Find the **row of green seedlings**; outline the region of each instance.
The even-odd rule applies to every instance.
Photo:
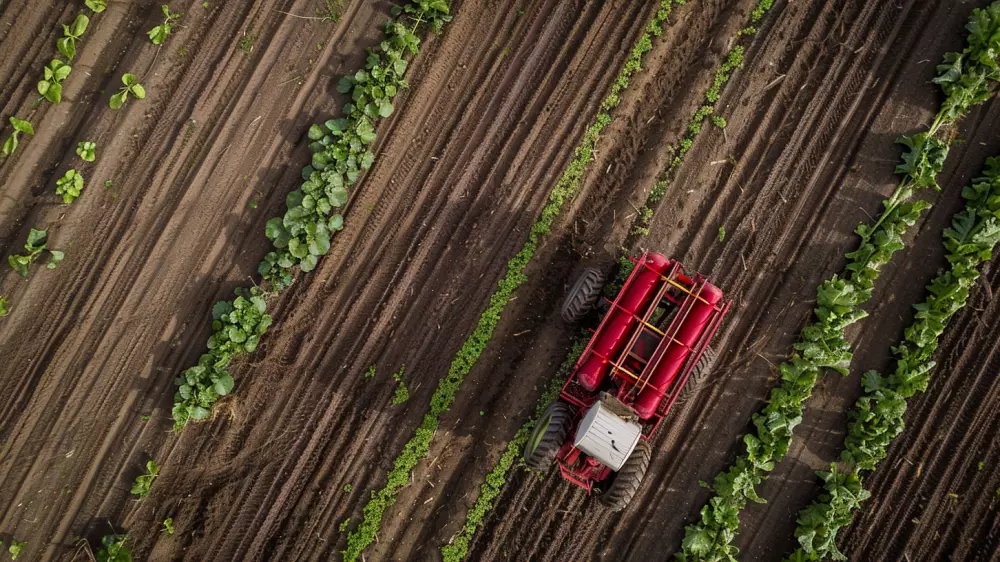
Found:
[[[952,217],[952,226],[944,231],[943,239],[948,267],[929,283],[927,300],[915,306],[915,321],[905,330],[903,339],[893,350],[897,366],[891,375],[884,376],[873,370],[864,374],[862,384],[864,392],[849,415],[850,421],[841,456],[842,467],[833,462],[830,470],[816,472],[823,482],[823,491],[819,498],[799,512],[795,533],[799,546],[787,559],[792,561],[847,560],[836,546],[837,532],[851,523],[862,502],[871,495],[862,485],[863,472],[872,472],[887,455],[887,450],[893,439],[903,431],[907,400],[926,389],[936,363],[933,358],[942,334],[955,314],[965,306],[980,274],[979,268],[992,258],[992,253],[1000,239],[1000,158],[987,159],[985,172],[961,192],[966,206]]]
[[[71,24],[63,24],[63,37],[57,39],[57,50],[65,57],[66,61],[56,58],[49,62],[43,70],[43,79],[37,83],[37,91],[42,98],[54,104],[62,103],[62,84],[72,71],[70,64],[75,58],[77,51],[77,42],[81,40],[90,24],[90,18],[84,14],[78,14]],[[8,257],[8,264],[25,278],[29,273],[29,266],[42,255],[48,230],[31,229],[25,247],[27,254],[13,254]],[[62,197],[64,204],[72,204],[81,194],[85,186],[85,177],[77,170],[71,167],[56,182],[56,194]],[[10,116],[9,120],[12,130],[0,149],[0,153],[5,157],[12,155],[18,148],[21,134],[34,136],[34,127],[29,121]],[[110,109],[120,109],[130,95],[143,100],[146,91],[133,74],[125,73],[122,78],[123,87],[110,97]],[[155,27],[148,34],[155,45],[160,45],[170,33],[174,24],[181,14],[170,12],[167,5],[163,5],[162,9],[166,17],[164,24]],[[96,143],[92,141],[78,141],[76,151],[77,155],[85,162],[92,163],[96,160]],[[85,4],[93,13],[102,13],[106,8],[106,2],[102,0],[86,0]],[[50,251],[49,269],[53,269],[63,257],[62,251]],[[10,311],[6,295],[0,298],[0,317],[8,315]]]
[[[383,487],[372,491],[370,499],[363,509],[363,521],[349,533],[344,558],[347,562],[357,561],[365,549],[374,541],[386,510],[395,503],[399,492],[410,480],[410,473],[421,459],[427,455],[441,416],[449,410],[465,378],[490,340],[502,312],[518,287],[527,279],[525,271],[534,253],[547,236],[565,204],[580,188],[584,174],[593,158],[600,134],[612,121],[611,113],[618,105],[634,74],[641,69],[644,56],[652,47],[652,38],[660,35],[674,5],[684,4],[682,0],[661,0],[660,5],[633,48],[603,101],[597,114],[574,152],[574,158],[560,177],[539,217],[532,226],[526,243],[507,264],[507,271],[480,317],[475,328],[458,351],[445,377],[441,378],[422,421],[395,461]]]
[[[8,547],[8,553],[12,561],[16,560],[21,553],[25,546],[27,546],[27,541],[20,541],[12,538],[11,543]],[[3,546],[3,541],[0,541],[0,546]]]
[[[728,124],[722,116],[716,114],[716,104],[720,98],[723,89],[735,71],[741,68],[745,59],[746,46],[751,42],[758,32],[760,23],[772,7],[774,0],[760,0],[751,14],[749,24],[740,30],[722,65],[716,70],[712,85],[704,95],[704,101],[687,125],[684,136],[676,146],[669,149],[673,155],[667,168],[653,187],[643,207],[639,209],[636,220],[630,232],[630,236],[637,237],[648,235],[654,212],[653,208],[667,193],[674,174],[692,147],[695,140],[701,132],[706,119],[719,128],[725,128]],[[720,243],[726,234],[724,228],[720,228],[719,235]]]
[[[751,417],[757,432],[743,436],[746,451],[738,456],[732,465],[714,478],[711,489],[714,493],[702,510],[700,521],[687,526],[679,560],[734,560],[738,550],[733,544],[739,527],[739,515],[749,501],[764,503],[755,489],[787,454],[795,426],[801,423],[805,403],[811,395],[819,376],[829,368],[847,376],[852,356],[851,347],[845,336],[845,329],[868,315],[860,308],[871,299],[875,280],[893,254],[904,247],[902,237],[930,204],[924,201],[909,201],[917,191],[932,187],[939,190],[936,180],[948,153],[949,142],[936,136],[942,129],[953,124],[973,107],[988,99],[998,76],[991,37],[1000,34],[1000,19],[983,17],[983,10],[973,11],[967,50],[962,53],[947,53],[934,81],[941,85],[947,97],[929,130],[897,139],[904,147],[902,162],[895,169],[902,179],[874,224],[862,224],[855,231],[861,239],[858,249],[845,255],[848,262],[843,272],[832,277],[818,287],[814,321],[805,327],[791,359],[780,365],[781,383],[773,388],[763,410]]]
[[[476,502],[466,515],[466,521],[462,528],[441,550],[445,562],[459,562],[467,556],[469,547],[475,534],[494,507],[496,499],[506,486],[512,469],[523,464],[518,459],[540,413],[558,394],[570,369],[588,341],[589,335],[583,335],[576,341],[570,354],[558,370],[549,387],[541,396],[536,407],[536,416],[523,425],[507,445],[503,453],[486,477]],[[665,176],[669,177],[681,162],[700,130],[705,118],[710,118],[712,123],[720,127],[725,127],[725,120],[720,116],[713,114],[715,102],[734,71],[742,65],[745,48],[737,43],[730,52],[716,73],[714,81],[706,96],[712,105],[701,106],[688,125],[687,133]],[[669,185],[669,180],[662,180],[657,183],[647,204],[640,210],[631,234],[647,234],[652,215],[651,204],[663,197]],[[613,299],[634,266],[634,262],[627,258],[628,253],[623,247],[617,277],[605,287],[605,295]],[[761,0],[751,14],[751,25],[740,30],[740,37],[755,35],[758,30],[757,26],[772,6],[774,0]],[[724,236],[724,231],[720,229],[720,238]]]
[[[377,48],[370,49],[363,69],[341,80],[338,87],[342,93],[350,94],[350,101],[343,106],[343,116],[311,127],[308,132],[313,160],[302,170],[303,184],[286,196],[286,211],[283,216],[269,219],[264,232],[274,246],[257,268],[269,291],[260,286],[236,289],[237,297],[234,301],[221,301],[213,307],[213,333],[208,340],[208,351],[200,357],[198,365],[184,371],[175,381],[177,388],[172,414],[175,431],[181,431],[189,422],[209,419],[214,402],[233,391],[233,379],[227,367],[235,356],[254,352],[272,320],[266,312],[266,297],[291,285],[296,267],[304,273],[315,269],[319,258],[329,252],[333,235],[344,228],[344,218],[337,210],[347,204],[349,188],[374,161],[374,154],[369,149],[375,140],[374,126],[378,118],[390,115],[393,111],[392,98],[408,85],[404,77],[408,64],[405,57],[418,55],[420,40],[417,31],[425,25],[437,33],[451,19],[448,4],[441,0],[420,0],[393,9],[393,18],[385,24],[385,38]]]

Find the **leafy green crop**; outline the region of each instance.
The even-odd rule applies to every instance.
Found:
[[[8,263],[13,269],[26,278],[29,272],[29,266],[40,258],[47,247],[47,230],[39,230],[31,228],[24,247],[27,253],[23,255],[15,254],[8,256]],[[54,269],[57,265],[64,257],[64,253],[56,250],[48,250],[49,258],[48,269]]]
[[[95,13],[99,13],[103,12],[106,8],[106,0],[85,0],[85,5]]]
[[[212,404],[219,398],[232,392],[234,381],[227,369],[230,360],[238,353],[251,353],[256,350],[261,337],[273,320],[266,313],[266,302],[262,291],[255,287],[248,291],[243,288],[236,288],[237,298],[233,301],[218,301],[213,308],[213,334],[208,341],[208,352],[200,357],[198,365],[185,370],[175,381],[178,388],[175,394],[175,403],[172,414],[175,421],[175,430],[180,431],[189,420],[202,420],[210,417]]]
[[[992,85],[1000,76],[995,70],[1000,50],[980,41],[983,36],[1000,38],[1000,1],[986,10],[991,14],[984,20],[980,9],[974,10],[969,27],[969,45],[963,54],[947,54],[938,79],[947,97],[929,131],[899,139],[904,146],[903,161],[895,170],[903,177],[874,225],[861,224],[855,231],[861,239],[858,249],[845,255],[849,262],[843,271],[818,287],[814,321],[804,328],[791,359],[780,365],[781,381],[772,391],[764,409],[752,417],[757,432],[743,436],[746,449],[729,468],[716,476],[711,487],[715,494],[702,509],[700,521],[687,527],[681,550],[676,557],[681,560],[734,560],[738,550],[732,543],[739,527],[739,514],[749,501],[763,503],[755,489],[787,454],[794,428],[801,422],[805,401],[810,397],[819,376],[829,368],[847,375],[852,356],[851,347],[845,336],[845,329],[868,315],[860,308],[871,298],[875,282],[882,268],[895,252],[903,248],[902,236],[930,204],[923,201],[909,202],[918,189],[938,186],[935,178],[942,168],[949,145],[935,137],[937,133],[984,99],[976,77],[986,77]],[[850,478],[829,475],[830,495],[843,505],[852,506],[861,501],[861,494],[851,497],[845,496],[854,484]],[[811,537],[808,544],[828,544],[820,538]],[[959,58],[963,61],[959,67],[954,64]]]
[[[131,489],[131,493],[140,497],[145,497],[148,495],[150,488],[157,477],[159,473],[159,466],[154,460],[150,460],[146,464],[147,473],[136,477],[135,481]]]
[[[70,169],[65,173],[63,177],[57,180],[56,195],[62,195],[65,204],[71,204],[79,197],[84,187],[84,177],[74,169]]]
[[[126,101],[130,93],[139,99],[144,99],[146,94],[143,86],[139,83],[133,74],[125,73],[122,78],[123,86],[118,93],[112,95],[109,104],[111,109],[119,109]]]
[[[62,83],[68,76],[72,70],[71,66],[58,59],[53,59],[44,69],[44,78],[37,85],[37,90],[44,98],[52,103],[57,104],[61,102]]]
[[[90,162],[94,162],[95,158],[96,143],[89,141],[79,141],[75,152],[85,161]]]
[[[398,384],[393,397],[391,403],[394,406],[401,404],[407,401],[409,397],[409,393],[407,387],[402,379],[405,369],[405,365],[403,365],[398,373],[393,374],[393,378]]]
[[[30,135],[34,135],[33,127],[30,122],[10,116],[9,121],[13,128],[12,133],[5,142],[2,149],[4,156],[8,156],[14,152],[18,146],[18,135],[22,133]]]
[[[904,332],[904,339],[892,349],[896,359],[896,371],[888,377],[870,370],[862,378],[864,392],[849,415],[850,421],[841,460],[848,470],[840,473],[836,464],[831,465],[831,471],[817,473],[824,482],[822,495],[799,513],[796,534],[800,547],[788,558],[794,561],[831,559],[847,560],[835,545],[838,530],[850,523],[861,502],[871,495],[862,487],[862,471],[873,471],[886,456],[891,441],[903,431],[906,400],[927,389],[931,372],[936,364],[933,358],[942,334],[952,318],[966,303],[980,275],[979,267],[991,259],[994,248],[1000,243],[1000,157],[987,159],[985,172],[961,192],[966,206],[952,217],[952,226],[943,232],[943,241],[949,266],[927,285],[928,295],[923,303],[915,305],[916,314],[913,322]]]
[[[168,5],[164,4],[161,9],[165,17],[164,23],[151,29],[147,34],[154,45],[161,45],[172,31],[172,26],[179,20],[183,13],[171,13]]]
[[[96,552],[96,562],[132,562],[132,554],[130,549],[125,545],[129,538],[127,535],[121,535],[113,534],[102,537],[102,548]]]
[[[6,296],[0,296],[0,318],[9,314],[7,298]]]
[[[23,549],[27,544],[25,541],[19,541],[12,538],[12,544],[9,546],[8,551],[10,555],[10,560],[16,560],[20,554]]]
[[[175,531],[174,525],[174,521],[172,517],[167,517],[163,522],[163,527],[164,527],[163,531],[168,535],[172,536]]]
[[[75,57],[76,51],[76,43],[86,30],[89,24],[89,18],[83,14],[79,14],[70,26],[63,23],[64,37],[57,40],[57,47],[60,53],[64,55],[68,62],[72,62]]]

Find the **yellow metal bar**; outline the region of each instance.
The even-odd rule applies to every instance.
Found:
[[[695,294],[681,284],[665,276],[660,275],[661,279],[672,285],[677,288],[691,296],[695,297],[698,300],[700,300],[706,304],[711,304],[707,300],[700,296],[700,290],[699,294]]]

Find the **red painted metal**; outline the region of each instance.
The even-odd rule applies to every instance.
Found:
[[[643,425],[642,439],[649,438],[669,411],[698,361],[731,305],[720,290],[700,275],[686,276],[682,264],[657,253],[647,252],[641,257],[616,297],[582,353],[560,395],[562,400],[575,406],[577,412],[567,441],[557,455],[561,476],[591,492],[594,485],[610,477],[612,470],[573,446],[576,430],[585,411],[598,399],[600,392],[608,392],[633,409]]]

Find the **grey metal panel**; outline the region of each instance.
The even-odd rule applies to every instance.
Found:
[[[637,423],[625,419],[615,414],[599,400],[586,413],[580,423],[573,445],[615,471],[619,470],[635,447],[641,435],[642,427]]]

